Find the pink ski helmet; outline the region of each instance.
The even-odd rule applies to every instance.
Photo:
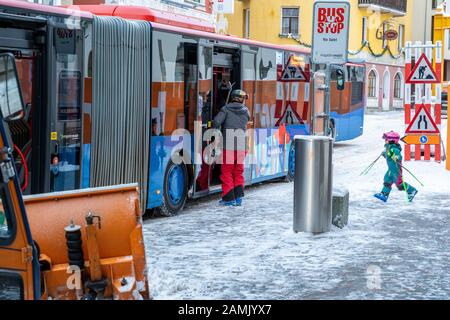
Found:
[[[400,139],[400,137],[399,133],[392,131],[388,132],[383,134],[383,139],[389,142],[398,143]]]

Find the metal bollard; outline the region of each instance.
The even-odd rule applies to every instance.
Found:
[[[297,136],[294,138],[295,148],[295,170],[294,193],[294,217],[293,222],[294,232],[306,232],[316,234],[330,231],[332,223],[332,163],[333,141],[331,137],[315,136]]]

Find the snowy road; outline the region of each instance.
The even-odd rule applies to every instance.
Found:
[[[372,197],[373,193],[380,191],[386,166],[381,160],[367,176],[359,177],[360,172],[381,153],[383,145],[381,134],[392,129],[403,130],[402,113],[392,112],[366,116],[365,133],[360,139],[336,145],[334,155],[334,186],[343,186],[350,190],[350,225],[342,231],[334,227],[332,232],[322,235],[295,234],[292,230],[293,184],[281,183],[268,183],[248,189],[243,208],[218,208],[216,197],[189,203],[183,213],[175,217],[147,220],[144,227],[151,293],[155,299],[450,299],[450,293],[450,184],[450,172],[445,171],[444,164],[416,162],[404,164],[425,183],[413,204],[406,203],[405,195],[394,189],[389,203],[383,204]],[[418,187],[409,175],[405,180]]]

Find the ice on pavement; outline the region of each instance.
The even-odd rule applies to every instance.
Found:
[[[414,202],[408,204],[404,194],[394,188],[387,204],[380,202],[371,195],[381,190],[386,164],[382,158],[368,175],[360,177],[360,173],[379,155],[383,148],[382,133],[391,130],[404,131],[403,114],[399,112],[366,115],[364,135],[356,140],[337,144],[334,150],[334,186],[348,189],[350,193],[349,226],[342,230],[333,227],[330,233],[315,236],[308,234],[295,234],[292,229],[293,201],[293,184],[280,182],[263,184],[248,189],[243,208],[218,208],[216,197],[190,202],[181,215],[145,221],[144,229],[151,295],[156,299],[450,299],[450,253],[450,172],[446,171],[444,163],[426,162],[408,162],[404,163],[426,186],[422,187],[408,174],[404,179],[420,190]]]

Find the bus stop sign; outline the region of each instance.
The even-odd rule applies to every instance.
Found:
[[[319,64],[337,64],[342,65],[348,62],[348,46],[349,30],[350,8],[350,3],[346,1],[316,1],[314,4],[312,52],[312,63]]]

